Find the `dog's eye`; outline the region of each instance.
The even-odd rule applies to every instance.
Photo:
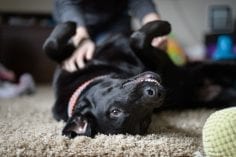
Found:
[[[121,116],[122,115],[122,111],[121,110],[116,108],[117,109],[112,109],[110,112],[110,117],[113,118],[117,118]]]

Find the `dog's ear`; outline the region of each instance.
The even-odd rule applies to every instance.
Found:
[[[70,138],[74,138],[74,137],[82,135],[85,136],[93,137],[95,133],[94,132],[94,127],[91,121],[84,116],[80,115],[81,116],[77,116],[73,115],[68,121],[62,132],[62,134]]]
[[[164,21],[159,20],[157,21],[153,21],[148,23],[143,26],[138,30],[131,34],[130,39],[130,44],[131,48],[138,50],[141,50],[146,48],[147,47],[151,46],[151,42],[154,37],[162,36],[165,35],[169,34],[171,30],[171,25],[168,23],[170,22]]]
[[[70,56],[73,52],[75,48],[72,43],[70,39],[76,32],[76,24],[73,22],[68,22],[64,23],[61,23],[56,26],[51,33],[44,43],[43,46],[43,50],[45,51],[49,58],[59,63]]]

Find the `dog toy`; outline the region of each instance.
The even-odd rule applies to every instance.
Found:
[[[184,50],[178,42],[173,36],[174,35],[170,35],[169,37],[168,35],[167,49],[167,53],[173,62],[177,65],[182,65],[186,63],[187,62],[187,58],[185,54]]]
[[[222,35],[218,37],[216,50],[215,51],[212,57],[213,57],[214,60],[229,59],[236,59],[236,54],[234,53],[233,46],[233,41],[231,37],[226,35]]]
[[[204,124],[202,137],[204,150],[207,156],[210,157],[236,157],[236,107],[232,107],[230,108],[224,109],[217,111],[214,113],[210,115],[205,124]]]

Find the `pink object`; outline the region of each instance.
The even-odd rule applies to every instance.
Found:
[[[99,76],[94,78],[87,81],[77,88],[73,94],[72,95],[69,101],[68,106],[68,116],[71,117],[75,107],[76,103],[76,102],[79,98],[79,97],[82,92],[90,83],[99,79],[101,79],[107,77],[106,75],[102,76]]]

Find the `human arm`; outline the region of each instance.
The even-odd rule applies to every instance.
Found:
[[[53,11],[55,20],[60,23],[65,22],[71,21],[76,23],[77,27],[82,26],[83,26],[84,28],[85,24],[83,16],[83,13],[80,7],[80,0],[54,0],[54,6]]]

